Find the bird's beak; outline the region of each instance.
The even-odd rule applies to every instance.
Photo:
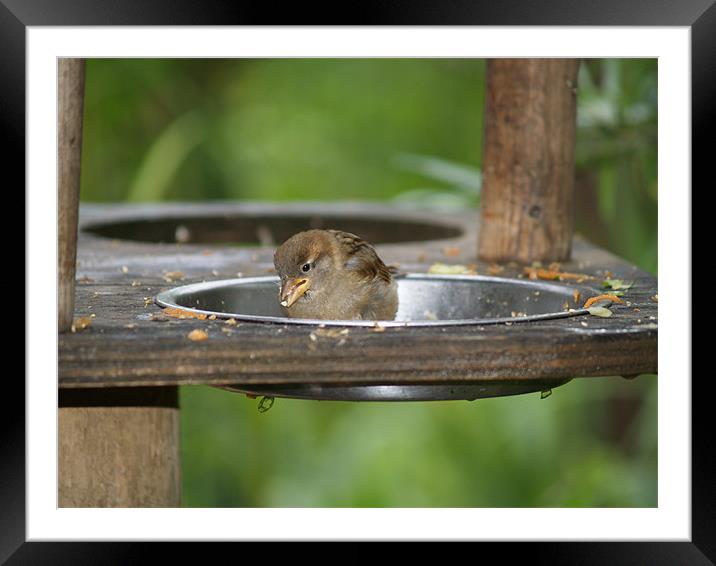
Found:
[[[286,281],[287,282],[282,285],[280,293],[280,304],[284,307],[289,308],[302,296],[310,289],[310,279],[295,279]]]

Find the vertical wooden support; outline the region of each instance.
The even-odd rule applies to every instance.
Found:
[[[80,169],[82,137],[85,61],[81,59],[58,59],[58,246],[58,329],[61,333],[71,328],[74,308],[75,270],[80,180]]]
[[[478,246],[480,258],[489,261],[513,260],[526,263],[537,261],[562,261],[570,258],[574,219],[574,169],[578,59],[494,59],[488,61],[480,232]]]
[[[82,389],[60,389],[59,430],[59,507],[178,507],[180,503],[180,473],[178,396],[176,387],[140,387],[134,388]]]

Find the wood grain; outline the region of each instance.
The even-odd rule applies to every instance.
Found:
[[[60,58],[58,62],[58,245],[58,330],[62,332],[70,330],[74,305],[75,279],[75,262],[76,258],[82,136],[85,63],[83,59]]]
[[[486,260],[500,261],[513,260],[528,263],[535,261],[565,261],[570,257],[574,220],[574,166],[578,59],[489,59],[487,65],[487,89],[485,113],[485,138],[483,160],[483,183],[481,199],[481,225],[479,255]]]
[[[59,414],[59,507],[179,507],[180,499],[179,411],[176,400],[177,388],[165,387],[160,395],[148,388],[149,396],[143,398],[136,390],[129,395],[121,395],[122,389],[101,390],[103,400],[95,393],[83,404],[80,395],[74,395],[72,401],[65,406],[61,396]],[[167,403],[165,398],[173,396],[174,403]],[[157,396],[162,400],[156,407]]]

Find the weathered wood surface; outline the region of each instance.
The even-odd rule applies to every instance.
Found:
[[[58,424],[59,435],[58,480],[58,506],[63,507],[179,507],[180,501],[179,413],[176,387],[163,387],[159,389],[142,387],[128,390],[120,389],[61,390]]]
[[[344,341],[326,337],[310,340],[311,327],[244,322],[231,329],[222,321],[151,318],[162,311],[149,301],[161,290],[188,283],[273,273],[273,246],[242,247],[115,241],[80,232],[76,317],[95,315],[89,329],[59,336],[59,366],[60,388],[239,383],[409,383],[511,380],[618,375],[627,376],[657,372],[657,303],[650,298],[658,292],[656,278],[576,237],[572,261],[562,265],[562,270],[596,275],[595,291],[601,291],[600,282],[608,271],[615,278],[636,281],[623,298],[629,304],[613,306],[614,316],[608,319],[586,316],[530,323],[442,328],[396,328],[377,333],[369,329],[351,328]],[[216,204],[212,205],[116,206],[82,206],[80,222],[83,227],[98,222],[141,217],[150,220],[185,215],[200,217],[246,215],[232,221],[256,227],[251,217],[285,212],[288,216],[317,218],[349,214],[377,220],[394,218],[444,223],[464,229],[462,237],[410,244],[378,244],[377,249],[387,263],[397,263],[404,272],[426,272],[434,262],[476,264],[479,274],[488,274],[488,264],[477,260],[475,212],[447,215],[406,212],[384,206],[301,205],[289,206]],[[196,327],[208,331],[208,340],[193,343],[185,336]],[[500,276],[515,277],[522,275],[522,266],[508,263]],[[178,271],[185,273],[182,281],[165,282],[164,273]]]
[[[80,181],[80,172],[82,137],[85,63],[83,59],[60,58],[58,62],[58,329],[61,333],[70,329],[74,305],[75,277],[75,267]]]
[[[487,89],[485,113],[485,137],[483,161],[483,185],[481,199],[481,226],[479,254],[483,259],[500,261],[515,260],[527,263],[534,261],[566,261],[570,256],[574,222],[574,173],[577,77],[580,59],[489,59],[487,65]]]

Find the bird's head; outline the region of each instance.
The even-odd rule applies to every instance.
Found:
[[[281,282],[279,299],[282,306],[288,309],[299,300],[312,300],[314,296],[320,294],[329,284],[335,268],[334,260],[335,250],[335,243],[331,241],[331,236],[322,230],[310,230],[293,235],[277,249],[274,255],[274,265]]]

